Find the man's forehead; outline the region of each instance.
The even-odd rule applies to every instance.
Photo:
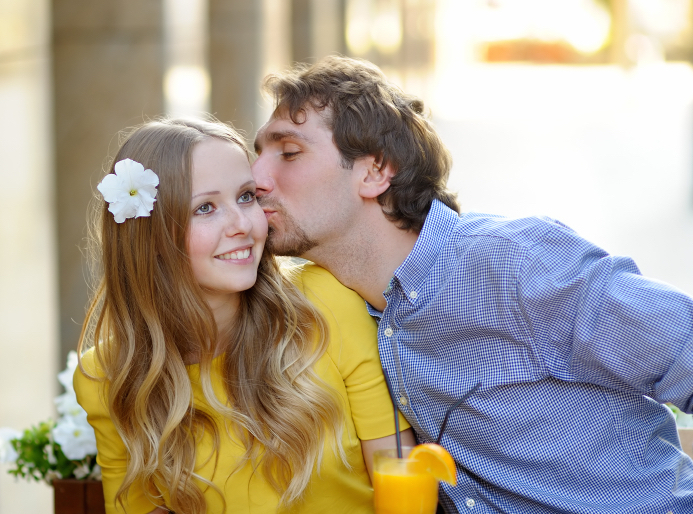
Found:
[[[318,110],[310,102],[306,102],[298,109],[292,113],[287,105],[280,104],[275,110],[270,118],[269,122],[275,121],[286,121],[294,125],[300,125],[311,124],[316,122],[324,128],[330,128],[330,123],[332,111],[328,106]]]
[[[263,142],[280,140],[286,137],[294,137],[309,140],[311,139],[307,133],[315,126],[317,121],[317,127],[332,132],[325,117],[328,108],[318,111],[313,108],[310,104],[306,104],[292,119],[288,108],[280,106],[275,111],[270,118],[258,131],[255,140],[255,145],[260,147]]]

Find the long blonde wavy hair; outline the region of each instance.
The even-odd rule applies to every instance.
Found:
[[[262,255],[255,286],[243,293],[231,333],[219,334],[211,312],[194,277],[186,249],[190,213],[192,154],[193,146],[211,136],[236,144],[248,154],[242,139],[231,127],[214,121],[162,120],[144,124],[128,135],[110,166],[127,157],[155,171],[161,180],[152,215],[116,223],[102,198],[96,198],[96,214],[90,236],[92,260],[99,276],[79,341],[79,355],[93,345],[97,361],[103,370],[110,416],[128,451],[127,473],[116,497],[121,504],[130,485],[140,483],[153,502],[162,503],[157,488],[164,487],[170,495],[167,507],[179,513],[194,514],[206,512],[206,503],[200,485],[217,487],[194,473],[197,436],[210,429],[218,459],[220,431],[208,413],[196,407],[185,362],[199,361],[203,393],[214,410],[223,414],[246,449],[239,468],[249,462],[258,468],[287,506],[301,498],[313,471],[321,465],[325,442],[331,440],[333,450],[346,462],[341,443],[343,413],[334,394],[314,372],[314,365],[327,349],[327,325],[321,316],[279,271],[273,256]],[[223,382],[228,402],[215,397],[210,376],[212,361],[219,348],[223,349]]]

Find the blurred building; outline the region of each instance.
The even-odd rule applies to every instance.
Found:
[[[459,192],[464,208],[510,214],[545,213],[562,219],[610,250],[633,254],[646,272],[693,292],[693,215],[692,100],[693,84],[693,0],[109,0],[0,0],[0,156],[1,198],[6,214],[0,225],[0,424],[21,429],[54,414],[52,398],[60,392],[55,376],[78,339],[89,293],[84,254],[87,206],[119,142],[118,131],[162,115],[194,115],[205,111],[234,124],[251,138],[271,112],[271,103],[259,93],[262,78],[295,62],[312,62],[333,52],[372,60],[405,89],[424,98],[456,161],[450,186]],[[0,466],[0,514],[51,512],[49,487],[13,482]]]

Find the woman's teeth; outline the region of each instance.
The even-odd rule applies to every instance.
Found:
[[[226,253],[215,257],[222,260],[239,260],[248,258],[250,254],[250,247],[248,249],[237,251]]]

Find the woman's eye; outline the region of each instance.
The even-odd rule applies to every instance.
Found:
[[[301,152],[282,152],[281,155],[283,159],[290,161],[296,158],[296,156]]]
[[[208,214],[212,212],[213,212],[214,208],[213,207],[210,203],[207,203],[200,205],[195,212],[195,214]]]
[[[238,202],[240,204],[249,203],[253,202],[256,197],[256,193],[252,192],[249,191],[244,193],[239,197]]]

